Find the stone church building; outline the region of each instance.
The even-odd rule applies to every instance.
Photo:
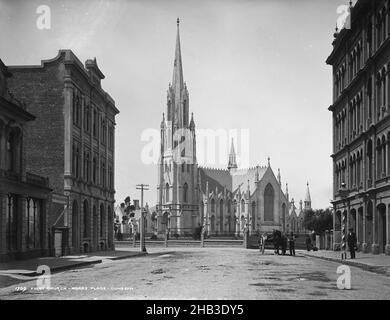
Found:
[[[176,44],[172,83],[168,86],[167,97],[167,109],[161,123],[161,135],[160,154],[158,166],[158,202],[156,207],[157,217],[158,233],[164,233],[168,227],[171,235],[191,235],[197,227],[204,225],[208,235],[242,236],[244,228],[248,228],[250,233],[259,232],[271,232],[275,229],[286,231],[290,209],[289,194],[282,191],[280,172],[275,176],[268,157],[268,164],[264,166],[258,166],[247,169],[238,169],[233,140],[231,144],[228,167],[224,169],[208,168],[198,166],[196,155],[196,138],[194,117],[189,112],[189,93],[183,77],[178,18]]]

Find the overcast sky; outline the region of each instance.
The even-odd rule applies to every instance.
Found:
[[[184,76],[190,95],[190,112],[194,112],[197,129],[249,130],[249,166],[266,165],[268,155],[275,174],[281,169],[283,188],[288,181],[290,194],[297,202],[305,196],[306,184],[309,180],[313,207],[322,208],[329,206],[332,195],[332,140],[331,113],[327,110],[332,100],[332,84],[331,67],[326,65],[325,60],[331,51],[338,6],[345,5],[348,1],[334,0],[268,0],[246,1],[220,0],[208,1],[162,0],[148,1],[44,1],[0,0],[0,57],[6,65],[39,64],[41,59],[55,58],[59,49],[72,49],[82,62],[95,56],[101,70],[106,76],[101,85],[115,100],[120,113],[117,117],[115,162],[116,200],[119,204],[128,194],[132,199],[140,197],[134,186],[139,183],[150,184],[151,190],[144,195],[151,206],[156,203],[157,165],[143,163],[140,156],[147,143],[140,139],[145,130],[159,130],[162,114],[166,108],[166,91],[172,78],[176,31],[176,18],[181,17],[180,29]],[[51,10],[51,30],[39,30],[36,25],[37,9],[41,5],[48,5]],[[240,152],[240,144],[235,149]]]

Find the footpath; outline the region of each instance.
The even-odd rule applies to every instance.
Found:
[[[350,259],[350,254],[351,253],[347,252],[347,259],[342,261],[341,256],[341,251],[320,250],[315,252],[313,251],[301,251],[303,255],[307,256],[340,263],[341,264],[353,266],[369,271],[385,275],[390,277],[390,256],[388,255],[380,254],[376,255],[367,253],[356,252],[356,259]]]
[[[34,277],[42,274],[41,270],[45,270],[47,268],[41,266],[46,266],[50,268],[50,273],[53,273],[92,265],[100,263],[106,260],[117,260],[131,258],[146,255],[147,253],[140,252],[139,250],[133,250],[129,251],[123,250],[117,250],[113,251],[105,251],[93,252],[85,254],[56,257],[42,257],[24,260],[15,260],[8,262],[0,263],[0,287],[2,287],[2,277],[8,277],[24,279],[28,277]]]

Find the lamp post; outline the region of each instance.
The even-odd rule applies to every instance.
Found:
[[[346,248],[347,242],[347,216],[344,211],[342,214],[342,218],[341,224],[342,222],[341,228],[342,234],[342,238],[341,251],[342,249],[341,257],[342,261],[347,259],[347,252]],[[342,189],[340,191],[340,195],[343,200],[344,206],[346,203],[346,199],[348,195],[348,190],[346,190],[346,184],[343,182],[341,185]]]
[[[149,190],[149,185],[143,184],[139,184],[135,186],[137,190],[141,190],[141,208],[140,227],[140,248],[141,252],[146,252],[145,241],[145,216],[143,205],[143,194],[144,190]]]

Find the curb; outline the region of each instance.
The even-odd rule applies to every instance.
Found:
[[[362,263],[357,262],[348,260],[344,260],[335,258],[331,258],[327,257],[310,255],[304,253],[304,256],[309,257],[325,260],[335,262],[360,268],[364,270],[368,271],[387,276],[390,276],[390,267],[384,266],[373,266]]]
[[[138,257],[148,255],[148,253],[146,252],[138,252],[140,253],[130,255],[120,256],[115,257],[111,258],[107,258],[107,259],[115,261],[116,260],[128,259],[129,258]]]
[[[53,273],[68,270],[74,269],[94,264],[102,263],[102,261],[100,258],[99,260],[95,260],[87,261],[77,262],[67,265],[60,266],[54,267],[50,267],[50,272]],[[31,271],[29,272],[24,272],[18,273],[19,275],[30,276],[38,276],[42,274],[39,274],[35,271]]]

